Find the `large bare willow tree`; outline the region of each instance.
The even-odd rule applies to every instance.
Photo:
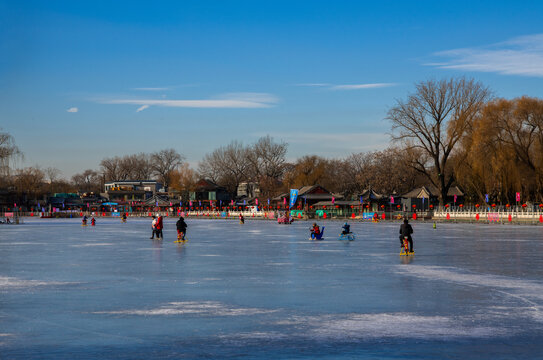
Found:
[[[392,140],[403,143],[404,149],[410,156],[410,163],[413,168],[426,176],[431,183],[439,190],[439,202],[443,205],[450,187],[456,179],[451,161],[455,148],[478,115],[483,105],[490,96],[490,91],[479,82],[469,79],[462,78],[446,80],[432,80],[416,83],[416,91],[408,96],[406,100],[397,100],[396,105],[389,110],[387,118],[392,122]]]

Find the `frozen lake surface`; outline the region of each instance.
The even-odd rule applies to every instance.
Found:
[[[79,220],[32,219],[21,225],[0,225],[0,359],[78,359],[91,358],[124,359],[174,358],[373,359],[528,359],[543,358],[543,227],[475,224],[439,224],[435,230],[430,223],[414,223],[415,257],[399,257],[398,223],[352,223],[357,241],[343,242],[336,240],[342,223],[330,221],[322,223],[326,226],[324,242],[308,241],[309,222],[297,222],[289,226],[263,221],[248,221],[240,226],[237,221],[188,219],[188,244],[175,245],[175,219],[166,219],[163,242],[150,240],[150,219],[130,219],[124,224],[118,219],[98,219],[96,227],[82,227]]]

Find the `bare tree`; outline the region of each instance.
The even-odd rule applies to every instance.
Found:
[[[72,175],[72,181],[78,190],[84,192],[100,192],[100,178],[99,174],[95,171],[90,169],[86,169],[83,173]]]
[[[15,178],[15,184],[17,192],[23,201],[28,204],[29,200],[35,200],[42,191],[44,183],[45,176],[42,170],[37,167],[29,167],[17,170]]]
[[[59,169],[53,167],[49,167],[43,170],[43,171],[45,179],[49,182],[49,192],[53,192],[54,183],[59,179],[61,172]]]
[[[107,181],[112,181],[126,180],[133,179],[146,180],[150,179],[154,171],[151,166],[150,155],[143,153],[128,155],[121,157],[106,158],[102,160],[100,164],[102,173]]]
[[[392,139],[403,143],[406,150],[413,150],[419,153],[421,157],[411,159],[411,166],[418,171],[426,176],[429,181],[438,188],[440,204],[443,204],[449,189],[455,178],[453,168],[449,161],[457,144],[471,126],[475,118],[479,113],[481,108],[490,96],[490,91],[480,83],[462,78],[456,79],[436,81],[432,80],[416,84],[416,92],[409,95],[406,101],[398,100],[396,105],[388,111],[388,118],[392,123]]]
[[[131,172],[131,179],[137,179],[146,180],[151,179],[153,171],[151,164],[150,155],[143,153],[131,155],[129,157],[132,171]]]
[[[114,157],[112,158],[104,158],[100,163],[101,171],[107,181],[115,181],[120,180],[119,170],[120,162],[120,158],[118,157]]]
[[[273,141],[273,138],[268,135],[259,139],[254,145],[250,146],[247,152],[248,159],[250,166],[248,176],[254,181],[259,183],[261,193],[265,196],[269,196],[277,190],[280,184],[281,179],[285,173],[286,155],[288,144],[284,142],[277,143]]]
[[[235,194],[240,183],[250,180],[249,172],[250,168],[249,156],[248,155],[250,150],[241,143],[233,140],[229,145],[218,148],[211,153],[205,155],[203,160],[199,164],[198,172],[203,177],[205,177],[220,185],[224,186],[230,193]]]
[[[22,153],[16,145],[13,136],[6,132],[0,132],[0,175],[9,176],[10,170],[10,162],[18,157],[22,157]]]
[[[156,174],[166,189],[169,182],[169,177],[172,171],[182,164],[184,157],[172,148],[156,152],[151,154],[150,158],[151,164],[151,168],[154,174]]]

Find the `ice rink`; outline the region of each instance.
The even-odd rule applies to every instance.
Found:
[[[81,227],[79,219],[26,219],[22,225],[0,225],[0,359],[80,359],[91,358],[124,359],[173,358],[314,359],[530,359],[543,358],[543,227],[476,224],[450,224],[414,223],[415,257],[400,257],[399,222],[351,223],[357,238],[354,242],[337,241],[342,222],[326,221],[319,224],[326,227],[323,241],[308,241],[309,222],[296,222],[290,226],[250,219],[243,225],[234,220],[187,219],[189,242],[175,245],[175,219],[165,219],[164,241],[150,240],[150,219],[130,219],[126,222],[99,218],[95,227]]]

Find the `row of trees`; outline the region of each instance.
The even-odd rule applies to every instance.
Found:
[[[167,187],[169,183],[173,171],[178,170],[178,167],[183,164],[185,158],[174,149],[170,148],[148,154],[142,153],[120,157],[105,158],[100,162],[101,171],[106,181],[114,181],[136,179],[148,180],[154,177]]]
[[[196,168],[191,170],[183,155],[171,148],[149,154],[142,153],[102,159],[99,170],[87,170],[72,177],[71,181],[60,179],[58,169],[24,168],[10,175],[10,161],[20,156],[20,151],[9,134],[0,132],[0,152],[1,180],[6,185],[8,177],[19,189],[38,192],[44,190],[37,185],[47,183],[48,191],[59,190],[100,191],[103,181],[135,179],[156,179],[171,189],[182,191],[192,190],[199,178],[206,178],[222,186],[234,195],[241,182],[259,183],[262,197],[271,197],[287,190],[317,183],[334,192],[352,196],[367,188],[386,194],[402,194],[417,186],[431,184],[438,188],[441,204],[452,184],[460,186],[472,202],[482,201],[488,193],[492,200],[504,203],[514,202],[516,193],[522,193],[523,200],[543,201],[543,100],[535,98],[496,99],[488,88],[472,79],[459,78],[443,80],[431,80],[417,83],[413,92],[390,108],[387,117],[391,124],[392,146],[384,150],[354,154],[338,159],[329,159],[313,155],[305,155],[292,162],[286,160],[288,144],[266,136],[251,144],[234,141],[205,155]]]
[[[543,198],[543,100],[533,98],[523,97],[511,100],[497,99],[485,104],[481,112],[480,118],[466,133],[458,153],[458,160],[455,167],[456,177],[469,194],[476,198],[483,198],[484,194],[489,194],[499,202],[512,202],[515,198],[516,192],[521,192],[524,198],[541,202]]]
[[[416,91],[390,109],[388,117],[392,124],[393,138],[406,155],[406,162],[440,190],[440,200],[442,204],[451,185],[456,184],[465,190],[468,198],[473,201],[483,201],[487,193],[494,202],[515,203],[517,193],[521,193],[523,201],[543,201],[543,99],[523,97],[510,100],[493,98],[490,90],[472,79],[462,79],[424,81],[416,85]]]

